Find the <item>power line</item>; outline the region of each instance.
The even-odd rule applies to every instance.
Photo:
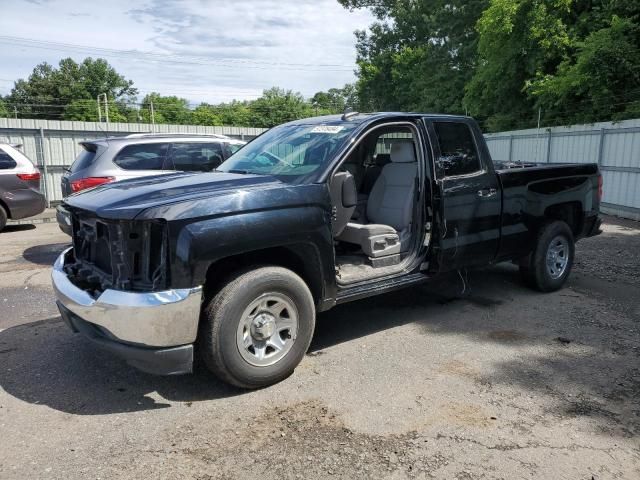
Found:
[[[164,86],[154,86],[152,85],[146,88],[140,88],[133,86],[139,95],[143,95],[157,93],[164,96],[197,95],[212,95],[217,97],[235,99],[239,97],[243,100],[260,98],[265,90],[269,90],[273,85],[251,89],[236,89],[232,92],[217,92],[213,89],[204,89],[192,90],[176,89],[166,90]],[[61,80],[48,79],[47,81],[54,85],[61,86],[69,86],[69,83]],[[15,80],[4,78],[0,78],[0,83],[14,84],[19,80],[23,80],[27,82],[29,78]],[[320,92],[299,92],[295,91],[294,93],[298,93],[305,97],[309,98]],[[88,85],[94,83],[88,80],[74,80],[74,83],[81,85]],[[54,97],[46,97],[42,96],[42,98],[56,98]],[[262,93],[256,93],[259,89]],[[39,97],[30,97],[34,99]]]
[[[48,50],[66,51],[94,52],[104,56],[156,62],[215,66],[225,68],[246,68],[264,70],[272,70],[275,66],[280,70],[328,71],[353,71],[356,65],[350,65],[310,63],[306,64],[300,63],[294,63],[226,58],[213,59],[209,57],[167,54],[133,50],[122,50],[73,44],[10,36],[0,36],[0,43],[4,43]]]

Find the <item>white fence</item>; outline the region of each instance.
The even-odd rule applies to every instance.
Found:
[[[92,122],[40,120],[0,118],[0,142],[23,144],[22,151],[39,167],[43,175],[41,187],[49,203],[56,203],[62,199],[60,184],[64,168],[70,166],[81,149],[77,142],[109,136],[126,135],[132,133],[146,133],[151,131],[153,125],[145,124],[113,123],[108,124]],[[262,133],[265,129],[240,127],[219,127],[155,124],[155,133],[225,134],[233,138],[249,140]]]
[[[601,207],[603,212],[640,221],[640,119],[613,123],[602,123],[540,129],[535,129],[489,134],[485,136],[493,158],[497,160],[521,161],[543,163],[598,163],[603,176],[604,186],[604,195]]]

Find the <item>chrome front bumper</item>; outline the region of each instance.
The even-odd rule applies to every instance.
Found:
[[[70,247],[60,255],[53,266],[52,281],[58,302],[68,311],[80,319],[99,327],[100,331],[104,333],[106,340],[144,348],[176,347],[191,344],[196,340],[202,297],[202,287],[144,293],[120,291],[107,289],[96,299],[73,284],[68,278],[63,268],[66,260],[72,252]]]

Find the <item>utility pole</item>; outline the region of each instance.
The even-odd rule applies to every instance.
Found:
[[[18,117],[18,113],[17,106],[14,105],[14,118],[17,119]]]
[[[108,124],[109,123],[108,102],[108,98],[107,93],[102,93],[97,96],[98,110],[98,114],[99,122],[102,122],[102,114],[100,102],[101,102],[101,98],[104,98],[104,106],[106,123]]]
[[[152,124],[152,133],[155,133],[155,117],[154,110],[153,101],[150,101],[150,113]]]

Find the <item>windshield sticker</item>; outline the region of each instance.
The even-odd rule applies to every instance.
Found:
[[[342,126],[325,125],[321,125],[313,128],[310,133],[336,134],[343,130],[345,128]]]

